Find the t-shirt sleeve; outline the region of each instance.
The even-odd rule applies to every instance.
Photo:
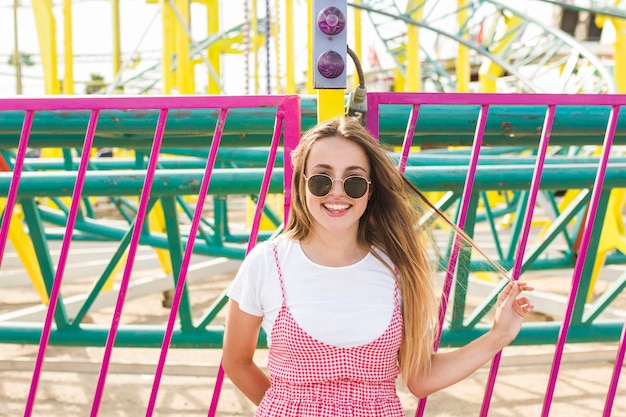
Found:
[[[261,288],[263,279],[266,272],[265,258],[264,254],[266,245],[262,243],[251,250],[244,259],[227,293],[228,297],[238,303],[241,310],[249,314],[257,316],[263,316],[263,312],[261,300]]]

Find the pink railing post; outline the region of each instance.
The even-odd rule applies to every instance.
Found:
[[[479,121],[476,127],[465,184],[458,214],[457,225],[460,229],[464,229],[467,218],[467,214],[471,200],[475,176],[477,168],[479,156],[489,111],[489,105],[483,104],[480,109],[479,116]],[[442,332],[454,275],[456,268],[460,249],[461,237],[456,233],[445,278],[439,310],[439,328],[434,343],[435,352],[439,347]],[[426,407],[427,397],[419,399],[416,417],[422,417]]]
[[[211,176],[219,147],[227,115],[227,108],[222,108],[219,115],[214,132],[213,139],[208,156],[202,181],[198,195],[198,199],[192,220],[183,258],[180,269],[179,276],[171,306],[169,317],[161,348],[161,352],[154,379],[151,394],[146,413],[147,417],[151,416],[154,410],[160,382],[162,376],[169,347],[171,340],[178,310],[185,285],[188,269],[194,246],[195,240],[202,214],[210,182]]]
[[[154,138],[143,188],[141,193],[140,200],[135,219],[131,241],[129,247],[127,260],[120,285],[117,301],[106,343],[104,356],[92,405],[91,417],[97,416],[103,393],[113,348],[115,341],[124,303],[130,280],[131,274],[143,224],[145,219],[148,203],[156,169],[168,113],[168,109],[162,108],[160,111]]]
[[[612,105],[603,145],[601,159],[598,168],[591,198],[588,210],[578,255],[576,260],[569,297],[566,310],[557,341],[554,357],[542,409],[542,417],[548,417],[560,368],[561,360],[571,321],[574,305],[576,299],[584,265],[587,255],[598,206],[600,199],[604,182],[605,175],[613,140],[621,107],[620,105]]]
[[[549,105],[545,117],[537,157],[530,188],[530,194],[528,198],[522,230],[518,243],[514,264],[510,278],[517,281],[521,273],[522,263],[527,241],[532,223],[533,215],[542,175],[545,159],[547,152],[556,109],[555,105]],[[500,363],[502,352],[498,352],[493,358],[480,412],[481,417],[487,416]]]
[[[265,199],[268,192],[276,157],[284,121],[285,115],[282,111],[279,111],[276,116],[274,130],[267,162],[262,184],[258,197],[251,228],[251,232],[246,251],[246,255],[256,244],[259,229],[265,203]],[[208,414],[208,417],[213,417],[216,415],[217,407],[223,383],[224,376],[224,371],[221,363],[220,363],[214,389],[213,395]]]
[[[40,342],[24,416],[26,417],[31,416],[34,405],[36,394],[41,373],[45,354],[49,340],[54,315],[59,297],[63,276],[71,242],[75,223],[81,201],[81,196],[85,178],[99,114],[99,110],[93,110],[90,117],[82,152],[80,165],[78,171],[66,227],[56,273],[50,294],[46,317],[40,340]]]

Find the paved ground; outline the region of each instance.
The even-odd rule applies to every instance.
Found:
[[[53,417],[90,416],[94,388],[97,382],[101,350],[80,348],[50,348],[47,354],[46,370],[42,374],[33,416]],[[568,417],[590,417],[601,416],[612,368],[611,361],[614,353],[602,346],[579,346],[574,349],[569,349],[562,366],[550,415]],[[540,416],[550,367],[551,353],[548,348],[510,348],[505,351],[491,405],[489,415],[497,417]],[[172,351],[168,358],[168,368],[161,384],[154,416],[206,416],[209,407],[218,357],[217,352]],[[115,353],[98,416],[108,417],[132,417],[144,415],[152,387],[152,376],[158,353],[154,351],[127,350]],[[33,361],[26,359],[17,361],[17,357],[34,356],[34,347],[3,346],[4,357],[13,357],[13,361],[0,360],[0,417],[22,416],[31,381]],[[451,417],[478,416],[488,370],[484,367],[465,381],[431,396],[427,402],[426,416]],[[251,416],[254,408],[227,380],[220,399],[218,416]],[[621,386],[613,410],[613,416],[626,416],[626,388]],[[400,394],[408,417],[415,414],[416,400],[400,385]]]
[[[33,416],[51,417],[90,416],[103,350],[99,348],[68,348],[50,346],[46,353],[46,360],[37,393]],[[601,417],[614,360],[616,344],[596,345],[567,345],[550,416]],[[510,347],[505,349],[489,414],[496,417],[540,416],[554,349],[550,346]],[[165,375],[161,383],[154,416],[206,416],[210,403],[220,352],[212,350],[173,350],[169,352]],[[115,349],[98,416],[108,417],[133,417],[145,414],[159,352],[154,349]],[[23,416],[38,346],[0,345],[0,417]],[[426,416],[451,417],[478,416],[489,369],[484,367],[465,381],[433,395],[428,399]],[[170,310],[162,307],[162,293],[154,293],[127,302],[124,311],[124,322],[164,323]],[[253,414],[253,407],[227,380],[219,404],[218,416],[248,416]],[[194,284],[193,292],[200,307],[209,305],[216,292],[228,282],[230,275],[224,274]],[[0,313],[11,306],[33,303],[34,292],[17,287],[0,290]],[[623,376],[612,416],[626,416],[626,383]],[[414,415],[417,401],[399,384],[400,394],[408,416]],[[94,321],[110,320],[111,308],[105,308],[89,318]],[[259,363],[265,363],[267,351],[259,351]],[[73,282],[72,286],[79,286],[79,280]]]

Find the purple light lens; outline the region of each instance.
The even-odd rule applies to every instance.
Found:
[[[327,35],[332,36],[337,34],[341,32],[345,27],[346,19],[342,11],[336,7],[331,6],[325,8],[320,11],[317,17],[317,22],[318,26],[323,33]]]
[[[345,65],[344,61],[341,55],[334,51],[327,51],[320,55],[317,61],[317,67],[319,72],[322,76],[326,78],[333,79],[339,77],[343,73]]]

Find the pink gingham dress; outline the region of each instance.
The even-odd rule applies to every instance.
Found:
[[[395,308],[389,326],[378,338],[364,345],[346,348],[326,344],[312,337],[299,326],[287,307],[282,274],[275,245],[274,252],[282,294],[282,305],[271,330],[271,344],[268,364],[271,384],[257,410],[256,416],[269,417],[287,416],[297,417],[405,417],[404,411],[396,392],[396,380],[399,372],[398,363],[398,352],[401,342],[403,322],[399,300],[397,282],[395,293]]]

